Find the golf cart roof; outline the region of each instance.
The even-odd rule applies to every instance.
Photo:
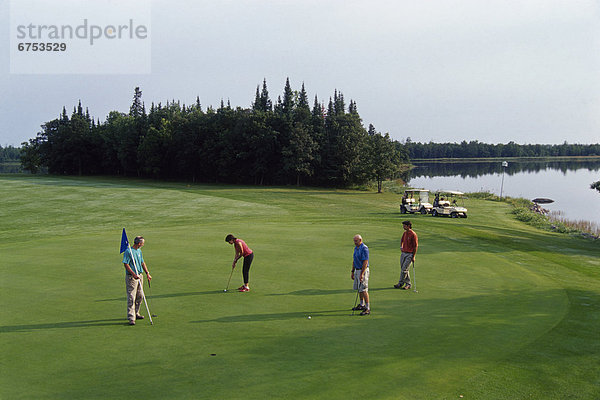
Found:
[[[406,189],[405,192],[429,192],[429,190],[425,189]]]
[[[464,195],[464,193],[459,191],[451,190],[438,190],[437,193],[443,193],[455,195]]]

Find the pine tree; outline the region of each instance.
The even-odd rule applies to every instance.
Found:
[[[130,108],[130,112],[129,115],[134,117],[135,118],[142,117],[140,116],[145,115],[145,113],[143,109],[143,105],[141,100],[142,94],[142,92],[139,87],[136,87],[134,93],[133,102]]]
[[[255,99],[253,103],[252,104],[252,109],[255,111],[265,111],[261,109],[261,99],[259,85],[257,85],[256,90]]]
[[[64,106],[63,105],[63,109],[62,113],[61,118],[60,117],[61,122],[65,123],[69,121],[69,118],[66,111],[66,107]]]
[[[265,79],[264,77],[262,90],[260,96],[260,105],[259,110],[265,112],[272,111],[273,106],[271,101],[269,97],[269,93],[267,88],[266,77]]]
[[[317,95],[315,95],[314,103],[313,104],[312,115],[313,121],[318,120],[318,119],[323,120],[324,118],[324,111],[323,106],[319,103]]]
[[[371,124],[369,124],[368,132],[369,136],[373,136],[377,133],[375,127]]]
[[[293,111],[294,107],[294,94],[292,90],[290,85],[289,78],[286,78],[286,83],[284,89],[283,99],[281,103],[282,107],[282,113],[287,116],[290,116]]]
[[[302,84],[301,90],[298,97],[298,101],[297,108],[300,109],[305,109],[309,110],[308,97],[305,88],[304,81]]]
[[[336,115],[343,115],[345,112],[345,106],[344,97],[342,93],[337,91],[337,88],[334,92],[333,110]]]
[[[353,115],[358,115],[358,112],[356,102],[355,102],[352,100],[351,99],[348,112]]]

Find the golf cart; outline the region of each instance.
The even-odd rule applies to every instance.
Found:
[[[404,193],[402,198],[402,202],[400,206],[400,211],[402,214],[409,213],[418,213],[425,214],[430,213],[433,207],[431,203],[429,203],[429,191],[425,189],[407,189]]]
[[[467,218],[467,210],[464,206],[464,199],[463,197],[464,193],[458,191],[446,190],[443,190],[436,192],[432,213],[433,216],[449,216],[453,218]]]

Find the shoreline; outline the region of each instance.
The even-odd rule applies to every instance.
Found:
[[[536,157],[500,157],[478,158],[443,158],[421,159],[413,159],[409,161],[412,163],[459,163],[464,162],[464,163],[487,162],[492,163],[494,162],[511,161],[515,162],[520,161],[591,161],[600,161],[600,155],[596,156],[558,156]]]

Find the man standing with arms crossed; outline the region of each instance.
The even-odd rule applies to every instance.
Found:
[[[402,222],[404,231],[401,240],[401,273],[399,283],[394,285],[394,288],[407,290],[411,289],[411,283],[409,273],[409,269],[411,262],[414,262],[418,246],[418,238],[415,232],[413,231],[411,222],[408,220]]]
[[[361,315],[370,315],[370,307],[368,291],[368,282],[370,273],[369,268],[369,249],[363,242],[361,235],[356,234],[353,239],[355,245],[351,277],[354,281],[354,290],[357,290],[361,301],[360,304],[353,308],[353,310],[362,310]]]

